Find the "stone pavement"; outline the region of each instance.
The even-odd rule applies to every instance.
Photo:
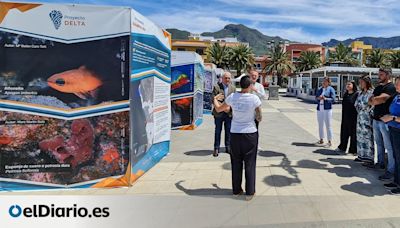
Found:
[[[245,201],[243,196],[237,197],[231,196],[231,177],[229,156],[222,152],[218,158],[212,157],[213,138],[214,130],[212,116],[206,116],[203,125],[193,131],[173,131],[172,138],[171,153],[157,165],[136,182],[132,188],[102,189],[91,189],[67,191],[35,192],[29,194],[44,194],[91,195],[126,194],[135,196],[137,208],[132,214],[132,218],[139,227],[242,227],[246,226],[265,227],[400,227],[400,197],[389,194],[378,179],[380,172],[367,169],[352,161],[354,156],[338,154],[333,151],[338,142],[340,127],[340,105],[334,105],[334,148],[328,149],[313,146],[317,140],[317,125],[315,105],[306,103],[294,98],[283,97],[278,101],[265,101],[263,105],[264,120],[260,125],[260,145],[263,150],[258,153],[257,168],[256,197],[250,201]],[[25,193],[6,193],[10,194],[27,194]]]

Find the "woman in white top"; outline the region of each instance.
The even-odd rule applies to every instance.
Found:
[[[320,146],[331,147],[332,143],[333,132],[331,122],[332,124],[332,107],[334,103],[336,98],[336,94],[335,90],[331,85],[331,79],[328,77],[324,77],[323,84],[322,82],[322,87],[318,89],[316,96],[316,100],[318,101],[317,110],[317,115],[319,130],[319,134],[320,140],[316,144]],[[325,125],[327,133],[328,144],[324,145],[324,125]]]
[[[255,193],[255,184],[256,162],[258,143],[258,133],[254,119],[257,118],[257,121],[261,121],[261,101],[256,95],[251,94],[252,88],[252,82],[249,76],[245,76],[240,79],[241,92],[239,92],[232,94],[225,99],[225,103],[221,104],[219,101],[223,99],[223,95],[221,94],[214,97],[214,105],[217,112],[221,112],[232,109],[231,139],[231,155],[232,179],[233,195],[239,195],[244,193],[241,185],[242,179],[243,164],[244,162],[246,183],[245,189],[247,197],[245,198],[248,200],[252,199]]]

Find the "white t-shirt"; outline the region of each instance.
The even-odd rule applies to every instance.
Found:
[[[324,100],[320,100],[320,107],[321,109],[321,105],[323,110]],[[322,94],[320,95],[325,95],[326,89],[327,88],[323,88]]]
[[[253,90],[252,94],[254,94],[258,96],[260,100],[266,99],[266,95],[265,90],[263,85],[257,82],[255,82],[254,86],[257,90],[257,92],[254,92]]]
[[[231,133],[254,133],[258,131],[255,124],[255,109],[261,105],[261,101],[256,95],[248,93],[233,93],[225,99],[225,103],[230,106],[231,106],[232,110],[232,115],[233,115],[231,127]]]

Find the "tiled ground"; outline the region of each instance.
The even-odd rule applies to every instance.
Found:
[[[354,157],[335,153],[333,150],[316,147],[312,145],[317,139],[316,106],[295,99],[282,97],[280,101],[264,101],[264,120],[260,126],[260,145],[263,150],[259,152],[257,167],[256,197],[251,201],[245,201],[243,197],[231,197],[231,182],[229,156],[223,153],[217,158],[211,156],[213,144],[213,118],[206,115],[204,124],[194,131],[174,131],[172,137],[171,154],[137,181],[132,188],[76,190],[70,191],[35,192],[30,194],[102,195],[111,194],[128,195],[137,200],[132,200],[133,208],[130,214],[140,227],[238,227],[242,226],[283,227],[400,227],[400,197],[389,195],[377,178],[382,173],[367,169],[353,162]],[[334,146],[338,144],[341,110],[337,104],[334,108]],[[27,194],[25,193],[6,193],[10,194]]]

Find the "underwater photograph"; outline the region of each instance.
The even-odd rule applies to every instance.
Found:
[[[192,108],[193,110],[193,97],[186,97],[188,98],[183,98],[171,101],[172,123],[172,128],[181,127],[179,126],[189,125],[192,123],[193,117]]]
[[[0,31],[0,87],[0,100],[5,100],[42,105],[64,109],[71,109],[101,104],[107,102],[113,102],[129,99],[129,36],[125,36],[85,42],[67,44]]]
[[[94,180],[102,178],[125,174],[129,160],[129,112],[123,112],[87,118],[66,121],[52,118],[2,111],[0,115],[0,177],[5,178],[66,185],[76,183]],[[11,168],[10,167],[27,166],[27,168]]]
[[[176,66],[171,68],[171,81],[172,79],[171,86],[171,95],[183,94],[186,93],[193,92],[194,84],[194,65],[190,64],[192,65],[188,65]]]

